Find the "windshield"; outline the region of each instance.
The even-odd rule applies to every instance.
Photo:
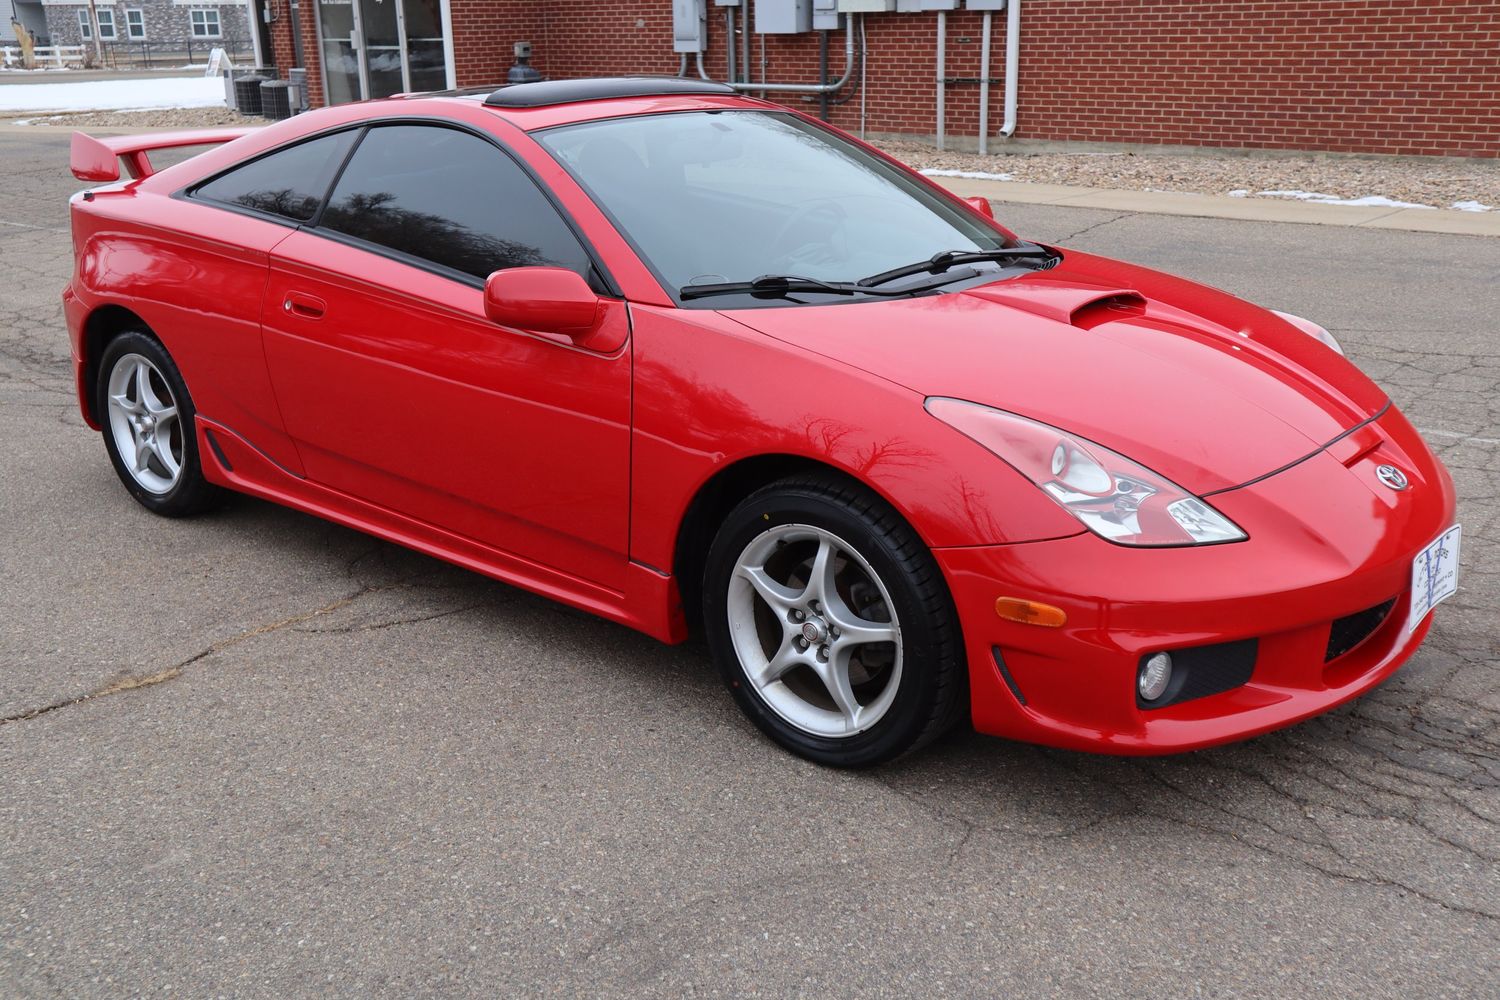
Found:
[[[829,282],[849,282],[949,251],[987,251],[1007,246],[1003,236],[895,167],[825,130],[789,114],[757,111],[705,111],[672,113],[605,120],[549,129],[533,136],[566,167],[608,215],[670,291],[694,285],[749,281],[764,275],[792,275]]]

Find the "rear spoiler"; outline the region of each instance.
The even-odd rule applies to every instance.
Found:
[[[80,180],[108,182],[120,179],[120,163],[123,159],[130,178],[144,178],[154,173],[147,153],[152,150],[227,143],[258,130],[254,126],[170,131],[118,137],[96,138],[74,131],[71,142],[70,165],[72,174]]]

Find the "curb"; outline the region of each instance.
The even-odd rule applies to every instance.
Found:
[[[1491,237],[1500,237],[1500,211],[1480,213],[1441,209],[1413,209],[1335,205],[1248,197],[1244,198],[1177,192],[1148,192],[964,178],[931,177],[933,181],[964,197],[977,196],[998,202],[1083,208],[1140,213],[1280,223],[1309,224]]]

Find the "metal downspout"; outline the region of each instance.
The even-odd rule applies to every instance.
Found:
[[[1014,134],[1017,124],[1018,72],[1020,49],[1020,14],[1021,0],[1008,0],[1007,7],[1005,85],[1005,118],[1000,131],[1000,136],[1008,138]]]

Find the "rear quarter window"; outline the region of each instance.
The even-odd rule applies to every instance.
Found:
[[[337,172],[358,135],[358,128],[313,139],[275,151],[226,172],[194,189],[191,197],[267,214],[293,222],[304,223],[313,220]]]

